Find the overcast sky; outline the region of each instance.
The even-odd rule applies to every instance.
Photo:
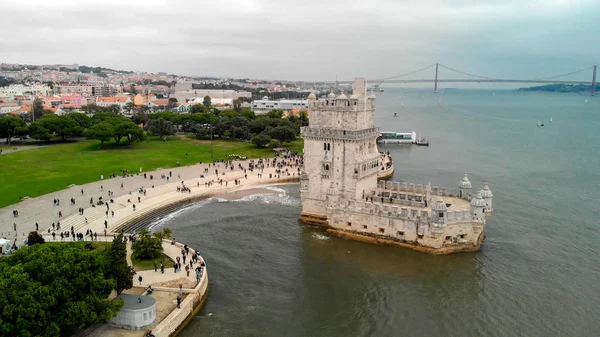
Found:
[[[405,73],[437,62],[460,70],[496,78],[538,78],[564,73],[600,63],[600,0],[369,0],[365,1],[299,0],[101,0],[3,0],[0,6],[0,62],[40,64],[73,63],[129,70],[223,77],[304,80],[348,79],[359,76],[375,79]],[[431,69],[416,77],[433,77]],[[591,71],[575,78],[589,80]]]

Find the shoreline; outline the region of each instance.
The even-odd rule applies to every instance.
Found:
[[[61,239],[60,234],[65,232],[86,233],[96,233],[98,242],[108,240],[132,223],[147,227],[149,221],[155,220],[154,215],[169,208],[190,202],[215,197],[232,200],[255,194],[278,193],[265,187],[299,183],[299,167],[294,158],[277,157],[265,160],[263,168],[249,169],[250,160],[234,161],[229,167],[224,163],[198,164],[167,170],[158,170],[125,177],[119,177],[101,180],[81,186],[72,186],[66,189],[37,197],[0,209],[0,236],[14,240],[20,247],[28,232],[36,231],[35,224],[39,223],[38,232],[49,242],[71,242],[73,237]],[[194,289],[182,289],[187,295],[181,304],[181,309],[174,309],[160,322],[149,328],[156,337],[171,337],[180,332],[203,306],[208,296],[208,265]],[[163,274],[148,269],[137,272],[146,282],[142,285],[136,285],[134,280],[134,288],[146,288],[148,284],[157,284],[186,277],[185,273],[177,274],[170,272]],[[142,332],[112,328],[107,324],[92,334],[98,336],[117,336],[140,337]],[[174,238],[175,246],[164,240],[165,253],[174,260],[184,243]],[[155,290],[177,293],[179,289],[156,286]],[[20,211],[18,217],[13,217],[12,209]],[[56,199],[61,199],[61,206],[56,206]],[[60,229],[53,226],[60,221]],[[92,240],[84,235],[84,241]],[[12,227],[13,222],[17,227],[17,231]],[[68,203],[72,197],[76,201]],[[104,202],[97,203],[102,197]]]

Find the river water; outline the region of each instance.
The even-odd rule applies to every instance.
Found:
[[[389,89],[377,97],[376,123],[384,131],[415,131],[429,138],[431,147],[387,145],[379,148],[391,152],[396,170],[393,179],[455,188],[466,170],[474,187],[481,187],[487,179],[494,194],[494,213],[488,220],[484,244],[479,252],[433,256],[395,247],[383,247],[325,236],[321,230],[297,224],[300,208],[298,187],[294,185],[278,187],[275,194],[254,195],[235,201],[205,200],[179,211],[154,227],[172,227],[175,238],[198,249],[207,262],[210,281],[209,296],[205,306],[184,330],[181,336],[534,336],[596,336],[600,330],[600,206],[600,98],[571,94],[500,91],[446,90],[442,95],[423,90]],[[546,126],[536,127],[541,120]]]

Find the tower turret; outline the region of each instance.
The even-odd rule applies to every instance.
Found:
[[[460,198],[468,200],[472,186],[471,183],[468,178],[468,177],[466,172],[462,180],[460,181],[459,186],[459,196]]]
[[[480,189],[472,200],[471,198],[471,206],[473,218],[481,220],[483,220],[485,216],[485,200],[482,198],[482,194]]]
[[[486,213],[492,212],[493,210],[492,205],[492,201],[493,195],[491,190],[489,187],[488,182],[486,182],[482,191],[482,198],[484,199],[486,208]]]
[[[447,213],[448,209],[442,197],[436,197],[432,205],[432,222],[438,224],[446,224],[447,222]]]

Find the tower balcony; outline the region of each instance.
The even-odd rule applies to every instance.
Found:
[[[379,128],[377,127],[354,131],[337,129],[308,127],[301,127],[301,134],[303,138],[328,139],[357,141],[371,139],[376,139],[380,134]]]

